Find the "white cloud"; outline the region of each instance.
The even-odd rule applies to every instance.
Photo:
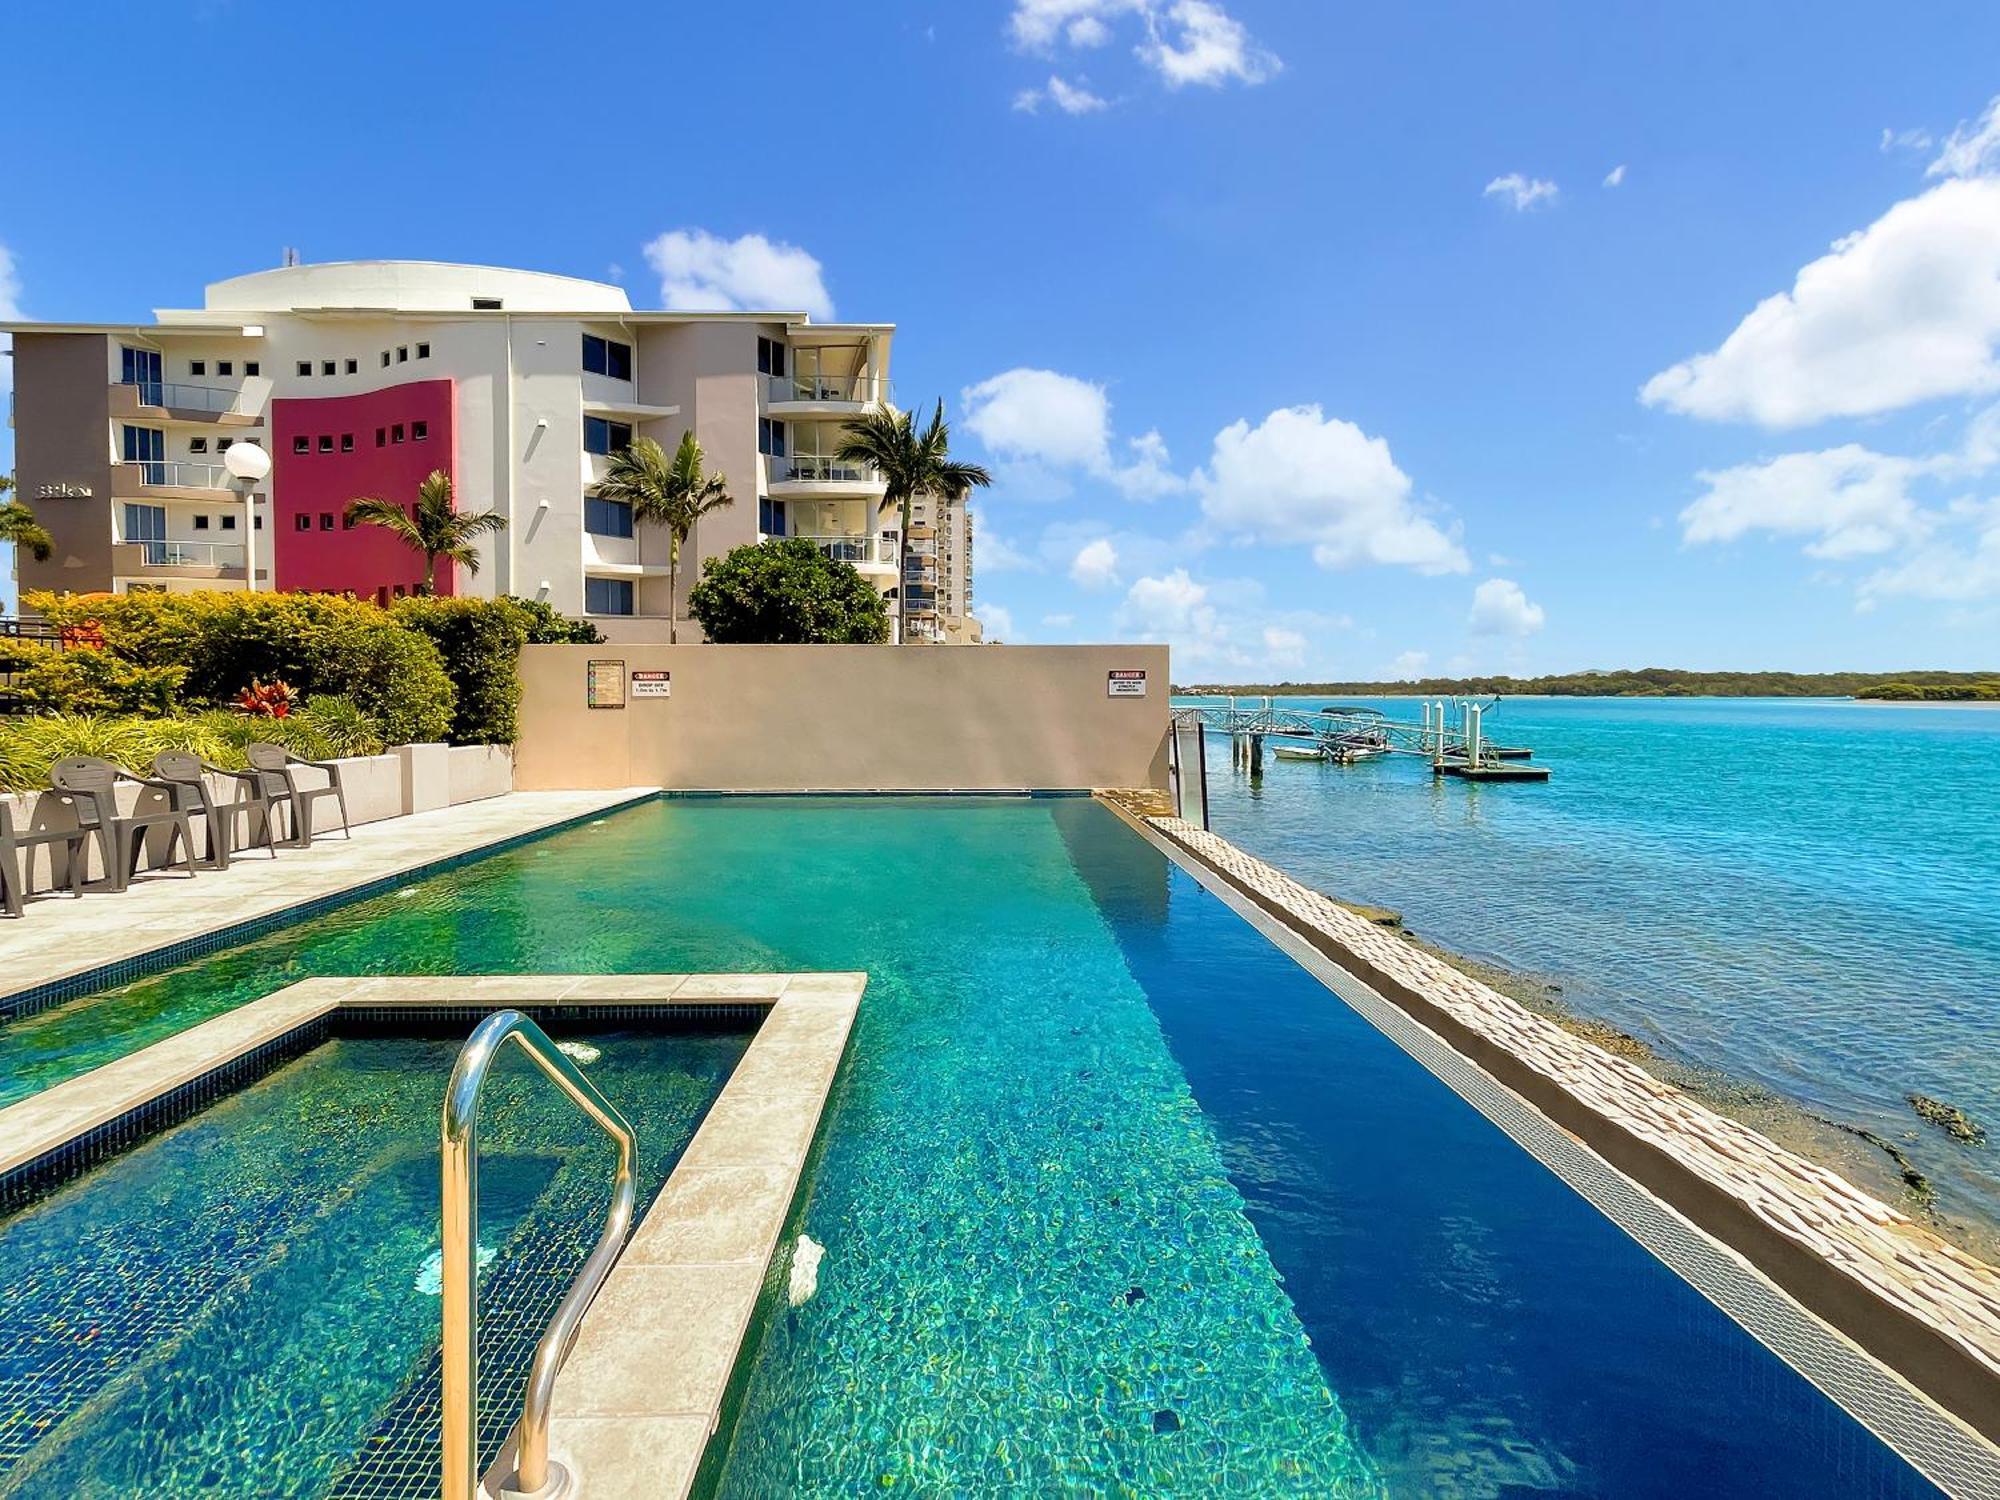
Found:
[[[1886,598],[1908,597],[1931,601],[1961,603],[2000,597],[2000,500],[1953,507],[1946,522],[1965,524],[1968,536],[1949,537],[1920,548],[1901,561],[1871,574],[1860,586],[1858,605],[1865,613]]]
[[[1072,84],[1052,73],[1044,87],[1021,90],[1013,99],[1013,109],[1032,114],[1038,112],[1041,104],[1046,101],[1064,114],[1073,116],[1102,111],[1109,107],[1109,101],[1091,91],[1082,81]]]
[[[1195,676],[1269,679],[1306,667],[1314,643],[1353,629],[1349,618],[1308,610],[1272,612],[1263,607],[1264,589],[1256,580],[1238,579],[1205,583],[1193,579],[1185,568],[1177,567],[1160,574],[1141,577],[1132,584],[1112,621],[1119,639],[1163,641],[1171,648],[1173,671],[1183,680]]]
[[[1517,171],[1491,180],[1483,190],[1483,196],[1501,199],[1516,211],[1525,212],[1539,204],[1552,201],[1558,196],[1559,188],[1552,180],[1528,178]],[[1607,178],[1607,185],[1614,185]]]
[[[1308,640],[1302,632],[1283,626],[1266,626],[1262,631],[1262,639],[1268,660],[1275,664],[1294,667],[1303,665]]]
[[[1927,168],[1928,176],[1969,177],[2000,171],[2000,96],[1995,96],[1978,119],[1960,123],[1948,138],[1940,154]]]
[[[1827,450],[1787,454],[1767,461],[1698,474],[1708,491],[1680,513],[1684,541],[1692,544],[1731,541],[1753,531],[1810,538],[1804,550],[1814,558],[1839,559],[1887,552],[1921,537],[1929,529],[1924,513],[1909,493],[1911,483],[1931,467],[1924,461],[1879,454],[1855,443]]]
[[[1476,634],[1524,637],[1540,630],[1545,622],[1545,609],[1529,600],[1517,583],[1503,578],[1492,578],[1478,585],[1474,593],[1467,626]]]
[[[661,234],[643,247],[648,262],[660,277],[663,307],[679,310],[800,310],[820,319],[832,319],[835,308],[824,283],[821,264],[804,249],[752,233],[728,241],[702,229],[678,229]]]
[[[1171,89],[1191,84],[1218,87],[1231,80],[1256,86],[1282,70],[1281,59],[1254,43],[1244,26],[1211,0],[1177,0],[1161,14],[1148,10],[1148,38],[1137,50],[1137,55],[1158,73]]]
[[[1429,653],[1421,650],[1406,650],[1393,659],[1387,669],[1387,674],[1391,680],[1414,680],[1423,676],[1430,660]]]
[[[1615,167],[1603,178],[1602,185],[1606,188],[1616,188],[1622,185],[1627,173],[1627,166],[1621,163]]]
[[[1073,45],[1098,45],[1109,38],[1108,18],[1146,13],[1152,0],[1016,0],[1009,24],[1013,39],[1017,46],[1029,49],[1047,48],[1065,33]]]
[[[1935,144],[1932,135],[1926,130],[1919,128],[1910,128],[1899,131],[1886,127],[1881,132],[1879,148],[1884,154],[1894,151],[1927,151]]]
[[[984,505],[968,505],[967,509],[974,536],[978,569],[982,572],[1026,571],[1038,573],[1041,569],[1037,560],[1002,536],[993,526]]]
[[[980,623],[983,636],[989,640],[1019,639],[1011,612],[1005,607],[995,603],[981,602],[972,606],[971,613]]]
[[[1051,628],[1062,629],[1074,625],[1077,618],[1075,614],[1067,612],[1053,612],[1042,615],[1041,623],[1045,626]]]
[[[1872,225],[1835,243],[1830,253],[1801,269],[1792,289],[1762,301],[1717,348],[1657,373],[1640,391],[1643,402],[1708,420],[1747,420],[1782,429],[1835,417],[1873,415],[1930,399],[2000,390],[2000,338],[2000,179],[1954,179],[1894,206]]]
[[[1108,538],[1100,537],[1087,543],[1078,550],[1069,567],[1069,577],[1082,587],[1096,589],[1115,585],[1118,581],[1118,555],[1112,542]]]
[[[1408,566],[1427,574],[1467,571],[1469,563],[1458,541],[1421,512],[1412,499],[1412,482],[1396,465],[1385,442],[1340,419],[1326,418],[1318,405],[1276,410],[1254,429],[1242,419],[1217,434],[1209,464],[1193,476],[1205,517],[1226,536],[1274,545],[1310,544],[1316,563],[1330,569],[1365,563]]]
[[[22,288],[16,263],[10,249],[4,244],[0,244],[0,319],[12,321],[24,320],[26,316],[20,301]],[[0,343],[0,392],[4,392],[11,387],[13,360],[5,351],[11,347],[11,336],[0,336],[5,341]]]
[[[1050,470],[1078,470],[1110,482],[1130,499],[1153,499],[1185,489],[1186,481],[1171,470],[1167,446],[1156,430],[1129,441],[1130,461],[1121,464],[1112,457],[1110,403],[1104,386],[1051,370],[1014,368],[962,390],[967,426],[997,457]]]
[[[1097,16],[1083,16],[1071,22],[1065,30],[1065,36],[1071,46],[1082,49],[1104,46],[1111,38],[1110,28]]]

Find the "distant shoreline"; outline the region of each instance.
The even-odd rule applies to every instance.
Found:
[[[1811,698],[1834,699],[1881,695],[1888,701],[1977,701],[2000,690],[2000,670],[1958,671],[1915,669],[1887,672],[1698,671],[1650,667],[1521,677],[1429,678],[1375,681],[1208,684],[1174,687],[1174,691],[1198,696],[1455,697],[1701,698]]]

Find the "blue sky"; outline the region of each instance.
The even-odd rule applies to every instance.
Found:
[[[1170,638],[1179,678],[1311,677],[1645,665],[1802,669],[2000,666],[2000,252],[2000,7],[1964,5],[1355,5],[1272,0],[992,0],[592,7],[557,31],[545,6],[311,7],[166,0],[111,8],[11,6],[0,27],[10,77],[0,197],[0,306],[37,318],[119,319],[198,302],[203,282],[275,264],[287,244],[314,260],[398,256],[497,263],[623,280],[637,303],[817,301],[844,317],[897,322],[896,397],[906,405],[945,398],[963,454],[992,463],[1000,481],[981,499],[976,590],[991,631],[1013,641]]]

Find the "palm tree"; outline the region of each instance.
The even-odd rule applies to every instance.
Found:
[[[952,460],[949,454],[949,433],[940,398],[927,425],[918,431],[910,413],[884,408],[872,409],[850,423],[835,457],[840,463],[872,465],[887,482],[881,509],[899,509],[899,530],[897,643],[907,643],[903,602],[906,595],[912,499],[920,494],[934,494],[947,503],[963,503],[973,488],[991,484],[991,475],[983,466]]]
[[[656,440],[642,436],[610,458],[605,478],[596,485],[595,494],[602,499],[628,504],[634,520],[664,526],[669,533],[669,644],[677,643],[677,578],[680,553],[703,515],[733,504],[724,474],[706,474],[703,450],[691,430],[684,433],[671,459]]]
[[[359,498],[349,503],[345,514],[350,523],[373,525],[386,529],[424,556],[424,579],[418,591],[425,596],[434,593],[436,565],[440,557],[464,567],[469,575],[478,572],[479,558],[474,542],[482,535],[503,530],[508,520],[494,512],[457,512],[451,478],[443,470],[434,470],[420,485],[414,513],[395,501],[371,497]]]
[[[52,534],[36,520],[33,512],[27,505],[6,499],[15,486],[11,476],[0,474],[0,541],[12,543],[17,549],[24,548],[38,561],[45,561],[52,555],[55,543]]]

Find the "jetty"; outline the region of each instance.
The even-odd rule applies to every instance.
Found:
[[[1532,748],[1497,743],[1486,733],[1485,716],[1495,704],[1464,699],[1422,701],[1418,724],[1395,719],[1377,709],[1340,705],[1306,708],[1281,706],[1269,697],[1173,707],[1171,713],[1176,729],[1228,737],[1232,762],[1261,777],[1267,741],[1277,759],[1316,759],[1338,765],[1354,765],[1393,755],[1418,756],[1429,762],[1434,775],[1478,782],[1546,782],[1551,774],[1546,766],[1532,764]]]

